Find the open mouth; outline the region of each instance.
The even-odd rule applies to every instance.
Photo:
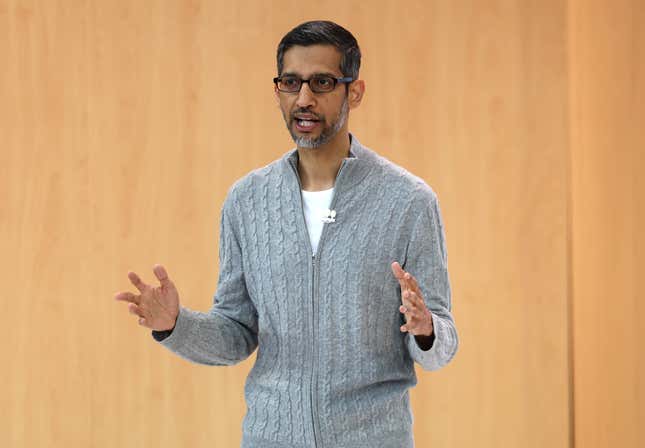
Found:
[[[296,129],[303,132],[309,132],[316,128],[318,126],[319,120],[294,118],[294,121]]]

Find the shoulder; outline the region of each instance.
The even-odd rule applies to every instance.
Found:
[[[371,161],[374,166],[371,178],[374,183],[384,188],[395,191],[397,195],[409,198],[412,203],[422,203],[431,204],[438,200],[436,193],[430,185],[422,178],[414,174],[404,167],[373,151],[368,149]]]
[[[283,160],[284,156],[265,165],[252,170],[232,183],[227,192],[225,202],[237,202],[242,198],[251,195],[256,189],[265,185],[274,177],[280,173],[282,169]]]

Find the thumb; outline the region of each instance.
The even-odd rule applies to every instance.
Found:
[[[169,287],[174,286],[172,282],[169,278],[165,269],[162,265],[158,264],[157,264],[153,267],[153,271],[155,275],[160,282],[163,288],[164,287]]]

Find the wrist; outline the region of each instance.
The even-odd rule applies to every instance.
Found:
[[[435,340],[435,335],[433,331],[430,335],[415,335],[415,340],[418,345],[423,351],[427,351],[431,349],[433,345]]]

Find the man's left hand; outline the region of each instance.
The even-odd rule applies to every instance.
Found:
[[[402,303],[398,310],[405,315],[406,320],[406,324],[401,326],[400,330],[416,336],[431,336],[433,333],[433,325],[431,313],[426,306],[420,289],[416,280],[410,273],[403,270],[398,262],[393,262],[391,266],[394,274],[400,284]]]

